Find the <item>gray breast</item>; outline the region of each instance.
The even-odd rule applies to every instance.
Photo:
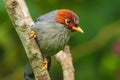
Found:
[[[70,34],[71,31],[65,28],[63,24],[56,23],[56,17],[58,13],[58,10],[54,10],[56,11],[53,11],[40,17],[35,21],[35,25],[33,25],[31,26],[32,30],[36,32],[37,38],[37,42],[38,40],[39,45],[44,56],[47,56],[52,55],[56,53],[62,49],[65,45],[66,44],[67,44]]]
[[[64,44],[67,44],[70,34],[70,33],[71,32],[62,25],[63,24],[55,23],[55,21],[50,21],[52,22],[48,21],[47,22],[45,21],[44,20],[42,17],[43,21],[38,21],[35,23],[36,24],[32,26],[32,30],[36,32],[37,38],[37,42],[38,40],[39,45],[44,56],[47,56],[52,55],[56,53],[62,49],[64,49],[62,48],[66,45]]]

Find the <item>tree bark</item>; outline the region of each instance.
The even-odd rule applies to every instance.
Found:
[[[16,31],[22,42],[26,52],[28,58],[32,67],[36,80],[50,80],[50,78],[47,70],[41,70],[43,66],[43,60],[42,55],[38,46],[34,38],[30,38],[30,34],[31,30],[30,27],[33,22],[29,13],[26,5],[24,1],[25,0],[3,0],[4,3],[8,13],[13,24]]]
[[[57,60],[61,65],[62,67],[64,80],[74,80],[74,69],[72,61],[72,57],[70,51],[69,46],[65,46],[64,51],[61,51],[55,55],[55,56]]]

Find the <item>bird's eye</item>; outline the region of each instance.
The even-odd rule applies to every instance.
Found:
[[[65,19],[65,24],[68,25],[70,25],[68,24],[72,21],[69,19]]]

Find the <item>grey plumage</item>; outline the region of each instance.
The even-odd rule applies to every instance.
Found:
[[[32,68],[29,62],[28,62],[26,66],[26,68],[24,74],[24,80],[33,80],[34,76],[32,69]]]
[[[34,30],[37,36],[36,38],[42,53],[43,57],[48,57],[55,54],[56,53],[62,49],[63,49],[63,47],[67,44],[70,34],[71,31],[69,29],[65,28],[66,27],[62,24],[56,22],[56,17],[58,13],[58,10],[54,10],[56,11],[53,11],[40,17],[37,19],[35,21],[34,25],[31,26],[31,30],[32,28],[33,32]],[[32,69],[29,63],[28,62],[26,69],[24,79],[27,80],[32,80],[33,77],[29,76],[33,74]]]
[[[35,30],[35,32],[37,36],[37,40],[38,42],[43,55],[43,56],[47,56],[51,55],[50,56],[56,53],[60,50],[63,49],[63,48],[67,42],[69,38],[70,33],[71,31],[65,28],[63,24],[57,23],[56,22],[56,18],[58,10],[54,10],[56,11],[53,11],[40,17],[35,21],[35,25],[32,25],[31,27],[34,32]]]

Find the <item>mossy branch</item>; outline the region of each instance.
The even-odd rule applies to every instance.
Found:
[[[33,22],[29,13],[26,5],[24,1],[25,0],[3,0],[4,3],[8,13],[10,17],[16,31],[22,42],[26,52],[28,58],[32,67],[36,80],[50,80],[50,78],[47,70],[41,70],[43,64],[43,60],[42,55],[38,46],[36,42],[33,38],[30,38],[30,34],[31,30],[30,27]]]

